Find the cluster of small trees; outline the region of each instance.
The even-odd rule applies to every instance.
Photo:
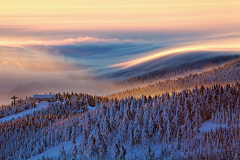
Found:
[[[32,108],[36,108],[36,105],[34,99],[30,97],[26,97],[26,99],[25,100],[21,99],[17,100],[15,105],[14,106],[13,102],[9,105],[2,105],[2,107],[0,109],[0,118],[1,118],[11,115],[16,114],[25,110],[31,109]]]

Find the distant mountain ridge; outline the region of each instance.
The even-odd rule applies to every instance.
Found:
[[[202,72],[189,74],[183,77],[178,77],[174,79],[170,79],[170,78],[153,84],[147,85],[143,87],[134,88],[129,90],[124,91],[113,94],[108,95],[107,97],[110,98],[119,98],[119,99],[132,96],[138,98],[136,97],[140,97],[143,95],[149,96],[147,95],[163,94],[167,92],[177,92],[183,90],[187,88],[192,89],[196,86],[202,86],[200,85],[211,86],[217,84],[223,84],[228,83],[233,84],[240,81],[240,60],[235,60],[235,61],[227,63],[220,67],[215,68],[205,71]]]

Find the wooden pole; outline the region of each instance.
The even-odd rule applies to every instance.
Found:
[[[14,99],[14,106],[15,104],[15,99],[19,98],[14,95],[11,99]]]

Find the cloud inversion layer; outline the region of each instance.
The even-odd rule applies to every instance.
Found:
[[[166,44],[156,40],[152,41],[136,40],[121,40],[117,38],[105,38],[82,37],[78,38],[70,38],[51,40],[44,40],[40,43],[32,43],[32,41],[14,41],[3,46],[0,46],[0,70],[3,77],[0,81],[0,90],[4,90],[23,84],[44,80],[49,80],[54,83],[57,80],[62,82],[60,83],[74,83],[71,81],[79,82],[79,85],[85,85],[86,81],[97,79],[97,80],[101,79],[104,81],[112,81],[112,82],[124,80],[151,72],[154,70],[165,68],[171,68],[175,66],[180,66],[184,64],[204,59],[209,59],[223,55],[227,56],[229,55],[238,54],[240,50],[238,43],[240,39],[236,38],[215,39],[198,41],[187,43],[182,43],[166,46]]]
[[[240,38],[236,38],[232,39],[228,39],[211,41],[198,42],[195,44],[190,44],[178,46],[174,46],[170,47],[162,48],[160,50],[156,50],[154,51],[155,53],[148,56],[143,57],[132,60],[125,62],[109,66],[109,68],[117,68],[124,69],[138,65],[142,63],[157,59],[158,58],[165,56],[168,56],[173,54],[177,54],[189,52],[204,51],[211,51],[220,52],[227,51],[231,52],[236,51],[240,51],[240,47],[239,42],[240,42]]]

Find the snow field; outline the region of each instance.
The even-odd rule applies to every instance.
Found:
[[[214,130],[219,127],[227,127],[227,125],[225,124],[220,124],[212,123],[211,120],[207,120],[209,121],[206,121],[202,123],[200,128],[199,129],[201,133],[205,131],[206,132],[212,130]]]
[[[30,160],[34,160],[41,159],[43,155],[44,155],[46,158],[48,154],[49,159],[51,157],[55,157],[57,158],[60,154],[60,149],[62,149],[62,144],[64,147],[64,149],[66,153],[72,152],[71,151],[71,150],[73,147],[73,143],[70,141],[66,141],[68,142],[63,142],[56,146],[52,147],[45,151],[40,154],[37,155],[29,159]],[[78,137],[77,139],[76,137],[76,143],[77,145],[80,144],[81,138],[82,137]]]

